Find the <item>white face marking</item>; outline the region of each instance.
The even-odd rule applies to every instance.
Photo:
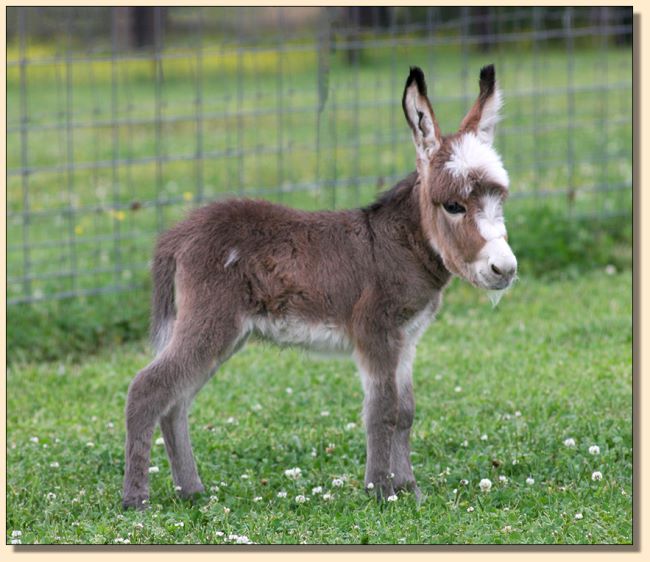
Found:
[[[509,184],[508,174],[504,168],[500,157],[490,145],[483,142],[473,133],[466,133],[453,144],[451,157],[444,167],[456,178],[466,179],[472,172],[478,173],[484,178],[499,184],[507,188]],[[471,189],[468,185],[464,196],[468,196]]]
[[[488,289],[503,289],[514,280],[514,274],[517,268],[517,261],[509,245],[503,237],[499,237],[491,240],[486,243],[478,254],[477,259],[473,264],[474,273],[477,283],[482,287]],[[509,277],[505,278],[501,275],[495,274],[492,268],[494,265],[500,272],[509,273]],[[503,284],[507,281],[506,285]]]
[[[487,242],[497,238],[502,238],[506,236],[506,230],[503,217],[502,206],[500,198],[492,195],[493,196],[485,196],[482,200],[482,209],[477,213],[475,218],[478,229],[481,235]]]
[[[234,263],[239,259],[239,254],[238,249],[234,248],[230,250],[230,251],[224,264],[224,268],[228,267]]]

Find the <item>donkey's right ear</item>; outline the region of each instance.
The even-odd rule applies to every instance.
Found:
[[[406,119],[412,131],[413,140],[417,151],[418,159],[431,159],[441,146],[442,139],[439,127],[432,108],[427,96],[427,88],[423,71],[418,67],[411,67],[406,83],[402,100],[402,105]]]

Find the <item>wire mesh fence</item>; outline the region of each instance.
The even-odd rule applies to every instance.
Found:
[[[477,94],[478,70],[493,61],[507,102],[496,142],[512,181],[508,217],[543,204],[559,209],[567,219],[631,216],[632,158],[632,8],[105,8],[9,8],[7,14],[7,216],[8,304],[142,288],[155,235],[197,205],[228,196],[255,196],[306,209],[346,207],[363,204],[414,169],[413,149],[399,103],[409,65],[420,65],[428,76],[430,96],[444,133],[454,131]]]

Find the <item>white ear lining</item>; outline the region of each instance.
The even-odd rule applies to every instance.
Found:
[[[503,105],[503,98],[501,90],[496,88],[492,96],[484,104],[483,108],[477,129],[477,136],[483,143],[492,144],[494,139],[496,124],[500,121],[501,117],[499,113]]]
[[[439,148],[439,143],[435,133],[435,127],[433,121],[426,103],[421,103],[419,108],[418,103],[420,95],[416,85],[412,85],[407,92],[407,103],[406,105],[410,121],[413,127],[413,140],[418,153],[424,152],[427,157],[431,158]],[[422,113],[422,118],[419,117]]]

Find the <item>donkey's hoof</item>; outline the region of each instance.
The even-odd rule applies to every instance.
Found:
[[[177,486],[176,490],[180,498],[186,500],[190,500],[195,498],[200,495],[204,494],[205,490],[204,486],[200,483],[195,485],[184,487]]]
[[[148,497],[140,496],[132,496],[123,498],[122,502],[122,506],[124,510],[131,509],[135,509],[139,511],[143,511],[150,508],[149,500]]]
[[[385,481],[380,484],[375,484],[371,482],[366,485],[366,492],[370,495],[375,495],[377,502],[382,502],[387,500],[395,496],[395,491],[393,486],[390,481]]]

